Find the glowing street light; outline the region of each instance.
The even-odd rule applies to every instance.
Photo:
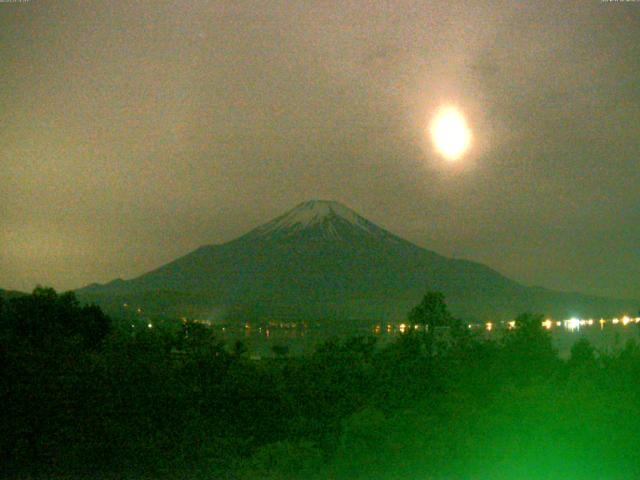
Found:
[[[581,323],[580,319],[573,317],[565,322],[565,326],[568,330],[572,331],[576,330],[580,328]]]

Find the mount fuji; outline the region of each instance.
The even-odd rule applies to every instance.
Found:
[[[130,280],[116,280],[103,285],[94,284],[76,291],[81,299],[96,302],[111,311],[126,303],[140,306],[149,312],[177,315],[197,315],[215,319],[293,319],[351,321],[391,321],[404,319],[411,307],[418,303],[424,293],[430,290],[443,291],[453,313],[468,320],[507,319],[526,310],[561,317],[576,315],[591,316],[618,314],[624,311],[635,311],[636,302],[548,290],[540,287],[526,287],[481,264],[472,261],[448,258],[409,242],[374,224],[340,203],[315,200],[300,204],[288,212],[234,240],[218,245],[206,245],[157,269]]]

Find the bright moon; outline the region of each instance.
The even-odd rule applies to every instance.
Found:
[[[433,143],[440,154],[448,160],[458,160],[467,150],[471,141],[471,132],[463,115],[456,108],[450,107],[439,109],[430,126],[430,131]]]

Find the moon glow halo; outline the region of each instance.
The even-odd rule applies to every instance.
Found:
[[[471,131],[468,126],[466,120],[460,111],[454,107],[442,107],[436,114],[432,120],[429,128],[432,141],[439,154],[443,156],[446,160],[453,161],[458,160],[469,148],[471,141]]]

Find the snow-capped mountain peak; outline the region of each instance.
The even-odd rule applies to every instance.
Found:
[[[339,222],[360,230],[364,233],[373,234],[379,234],[379,228],[344,205],[335,201],[311,200],[300,204],[285,214],[256,229],[256,233],[264,235],[279,232],[294,232],[319,227],[327,237],[336,238],[340,237],[334,223]]]

